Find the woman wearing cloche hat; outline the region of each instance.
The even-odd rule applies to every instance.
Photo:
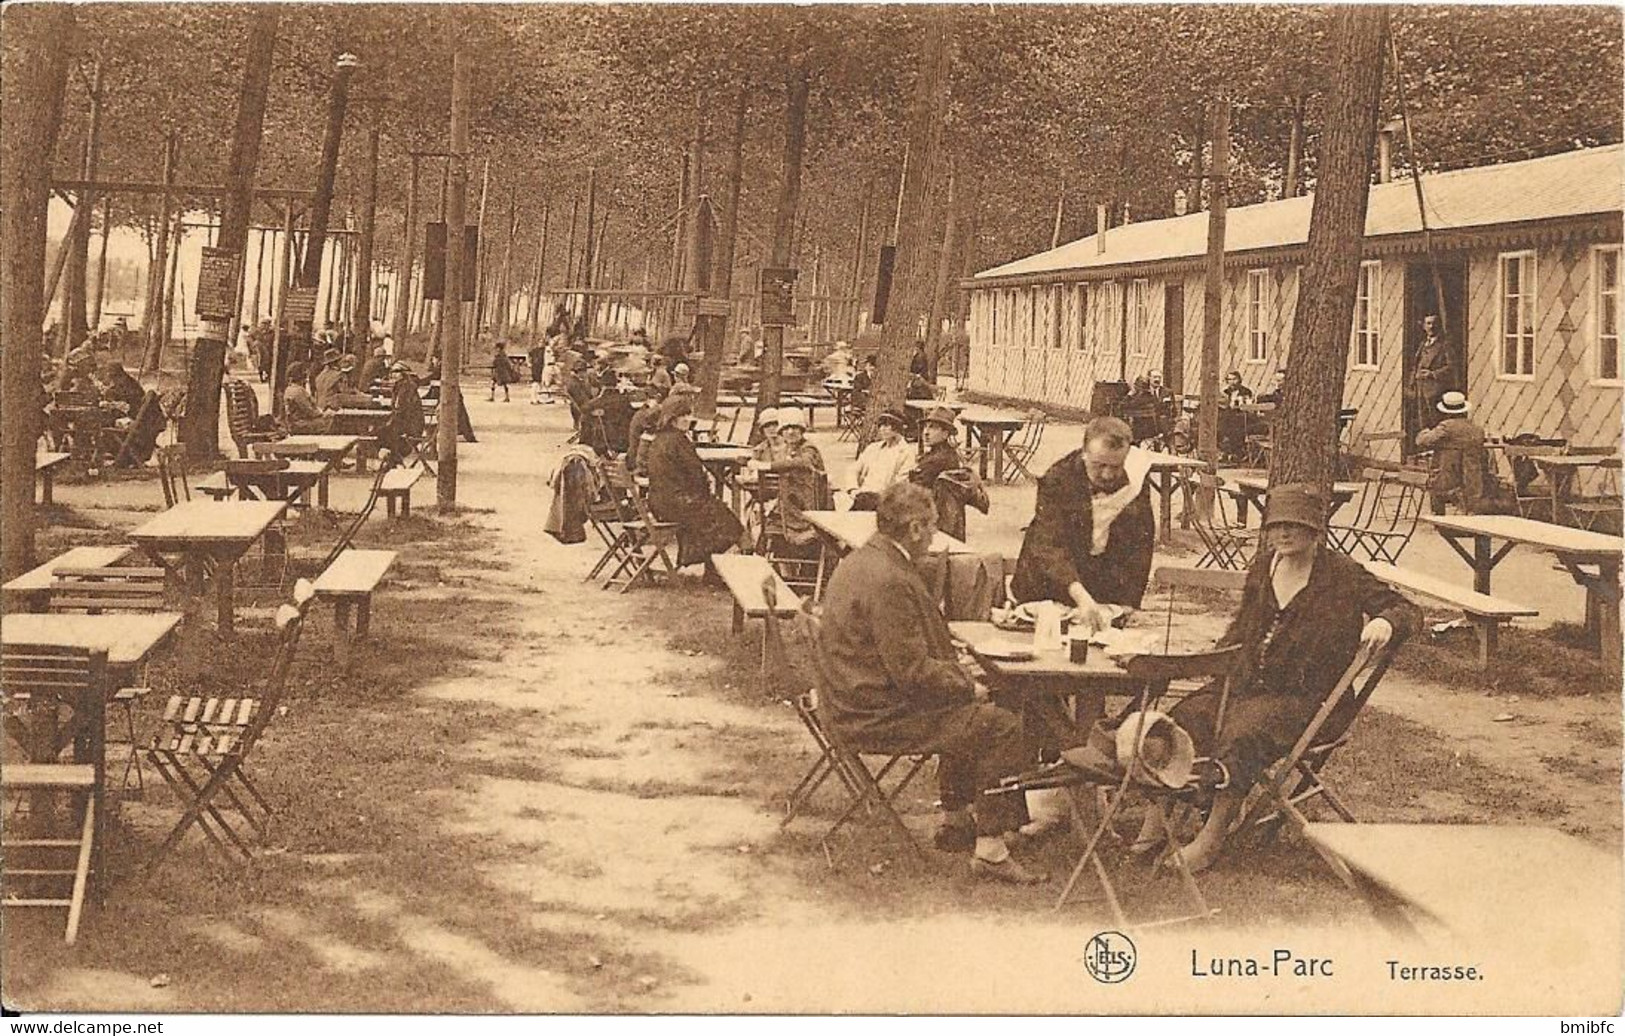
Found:
[[[1249,573],[1240,607],[1219,645],[1241,645],[1241,660],[1220,720],[1221,686],[1217,681],[1173,707],[1171,717],[1194,738],[1197,751],[1216,762],[1210,773],[1216,793],[1207,822],[1195,839],[1180,851],[1193,871],[1213,864],[1252,784],[1264,768],[1289,753],[1358,653],[1374,656],[1392,640],[1407,637],[1420,625],[1420,611],[1351,559],[1324,545],[1328,509],[1324,495],[1309,484],[1284,484],[1269,489],[1264,524],[1264,543]],[[1338,707],[1321,730],[1322,735],[1339,731],[1352,719],[1353,708]],[[1160,827],[1149,822],[1135,848],[1151,848],[1160,834]]]

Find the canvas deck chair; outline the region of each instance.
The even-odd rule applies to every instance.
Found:
[[[276,617],[280,641],[264,690],[258,696],[226,697],[171,696],[164,710],[161,731],[153,736],[148,752],[150,762],[184,806],[183,815],[149,859],[146,870],[150,875],[195,825],[215,849],[229,858],[234,852],[246,861],[253,858],[248,836],[229,818],[232,813],[259,840],[266,838],[275,810],[245,766],[249,757],[279,709],[306,612],[315,595],[314,585],[302,579],[295,588],[294,603],[281,606]]]
[[[28,762],[15,757],[0,768],[0,789],[6,798],[6,820],[0,827],[0,849],[6,865],[0,872],[0,903],[9,908],[66,909],[65,944],[74,945],[88,894],[99,891],[102,877],[105,777],[105,727],[102,717],[107,685],[106,652],[46,645],[8,645],[0,655],[0,685],[4,692],[6,730],[18,744],[6,751],[22,750]],[[61,818],[47,801],[57,796],[66,797],[72,812]],[[48,711],[55,729],[30,726]],[[71,744],[72,759],[58,762],[58,755]],[[57,715],[64,707],[71,712],[65,724]],[[17,813],[27,803],[27,821]],[[49,828],[53,818],[62,831]]]
[[[845,793],[845,808],[819,840],[828,865],[834,867],[833,841],[837,833],[860,816],[880,817],[899,842],[907,846],[914,857],[923,861],[924,852],[896,810],[895,804],[932,757],[906,753],[867,753],[854,750],[825,721],[820,702],[828,683],[818,656],[819,621],[803,611],[790,623],[788,635],[776,617],[769,619],[766,629],[770,657],[781,659],[787,671],[790,666],[784,641],[794,642],[805,663],[802,668],[813,676],[813,689],[786,698],[819,750],[817,759],[786,798],[786,814],[779,826],[786,827],[805,809],[814,794],[833,776]],[[882,760],[872,769],[864,756]]]

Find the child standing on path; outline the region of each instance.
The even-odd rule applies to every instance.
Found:
[[[494,401],[496,389],[501,386],[504,396],[504,402],[510,401],[509,386],[516,378],[506,352],[506,342],[499,341],[494,344],[491,365],[491,384],[489,401]]]

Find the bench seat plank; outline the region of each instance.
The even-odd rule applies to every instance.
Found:
[[[710,556],[713,566],[728,588],[736,603],[746,616],[753,618],[765,617],[769,610],[763,594],[763,583],[770,577],[774,580],[776,595],[775,614],[786,617],[794,616],[800,609],[801,599],[773,570],[769,561],[761,555],[719,554]]]
[[[1538,616],[1538,609],[1479,592],[1415,570],[1377,562],[1366,562],[1365,566],[1373,575],[1388,585],[1452,605],[1471,615],[1497,619]]]
[[[373,593],[384,575],[393,564],[398,553],[390,550],[364,550],[350,549],[341,553],[314,582],[317,597],[364,597]]]
[[[422,475],[422,469],[394,468],[385,475],[380,487],[380,493],[395,493],[408,491],[419,481]]]

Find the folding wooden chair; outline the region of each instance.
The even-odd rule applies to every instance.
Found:
[[[232,811],[261,841],[266,835],[275,810],[246,769],[247,759],[279,709],[306,612],[316,593],[312,584],[302,579],[295,588],[294,603],[282,606],[275,617],[280,639],[268,680],[261,695],[224,698],[172,695],[165,707],[162,730],[152,738],[148,751],[149,760],[184,805],[183,815],[149,859],[146,870],[150,874],[194,825],[228,859],[234,849],[245,861],[253,856],[249,843],[227,816]]]
[[[1233,520],[1226,510],[1226,501],[1230,494],[1219,477],[1210,471],[1197,471],[1196,478],[1199,489],[1206,499],[1211,500],[1211,510],[1206,514],[1201,507],[1190,508],[1190,522],[1204,548],[1204,552],[1197,561],[1197,567],[1225,570],[1246,570],[1258,545],[1259,531],[1248,529]]]
[[[101,884],[102,834],[104,829],[106,652],[42,645],[7,645],[0,654],[0,685],[3,689],[6,727],[30,762],[8,761],[0,770],[0,788],[8,802],[8,817],[0,832],[0,849],[6,866],[0,869],[0,905],[18,908],[67,908],[65,943],[75,943],[87,891]],[[75,834],[51,829],[58,815],[46,802],[52,796],[67,796],[77,816]],[[10,808],[11,800],[28,800],[29,814],[26,823]],[[69,742],[75,747],[71,762],[56,761]],[[65,728],[59,714],[65,706],[73,714]],[[72,878],[66,893],[50,888]]]
[[[165,573],[162,568],[106,567],[92,568],[58,567],[49,590],[49,611],[56,613],[152,613],[165,610]],[[122,711],[124,738],[113,742],[129,746],[120,786],[127,789],[133,770],[137,789],[144,792],[144,775],[139,756],[135,726],[135,707],[151,693],[142,677],[136,685],[116,688],[108,703]]]
[[[1403,470],[1381,473],[1375,486],[1369,485],[1362,499],[1361,512],[1352,525],[1329,524],[1327,531],[1328,543],[1349,556],[1363,553],[1371,560],[1395,564],[1413,536],[1423,509],[1428,500],[1430,479],[1425,471]],[[1364,504],[1367,497],[1371,502],[1369,508]]]
[[[758,473],[755,500],[759,533],[756,540],[756,551],[765,557],[788,586],[815,599],[821,596],[825,567],[819,540],[799,553],[789,536],[786,521],[788,510],[792,505],[781,497],[781,477],[775,473],[764,471]],[[820,474],[817,489],[819,507],[833,507],[826,476]]]
[[[666,575],[675,575],[676,568],[668,551],[678,547],[676,523],[659,521],[654,519],[642,490],[620,459],[613,459],[604,465],[604,474],[611,493],[616,494],[624,509],[620,525],[626,536],[618,560],[603,582],[603,589],[618,587],[623,594],[642,581],[654,581],[656,571],[653,567],[657,560],[662,563]]]
[[[1037,476],[1029,469],[1041,444],[1048,417],[1046,412],[1039,410],[1030,411],[1020,434],[1005,446],[1007,481],[1012,484],[1021,478],[1036,480]]]
[[[265,427],[259,411],[258,400],[252,387],[239,379],[228,379],[224,385],[229,431],[238,451],[239,458],[249,458],[251,445],[255,443],[277,441],[285,436],[281,430]]]
[[[155,462],[159,473],[160,483],[166,508],[173,507],[182,502],[191,500],[190,486],[187,480],[184,444],[173,444],[159,447],[155,450]]]
[[[833,774],[846,792],[846,808],[819,839],[828,864],[833,867],[832,840],[837,833],[861,813],[870,816],[878,814],[917,858],[924,860],[924,852],[899,815],[894,804],[932,757],[907,753],[868,753],[855,750],[823,719],[820,702],[828,683],[818,651],[819,620],[805,611],[792,620],[790,638],[798,642],[811,663],[805,667],[814,675],[814,688],[787,700],[820,751],[817,759],[787,797],[781,828],[789,825]],[[766,635],[775,646],[770,649],[784,656],[779,622],[770,619]],[[865,754],[883,758],[874,770],[864,760]]]

